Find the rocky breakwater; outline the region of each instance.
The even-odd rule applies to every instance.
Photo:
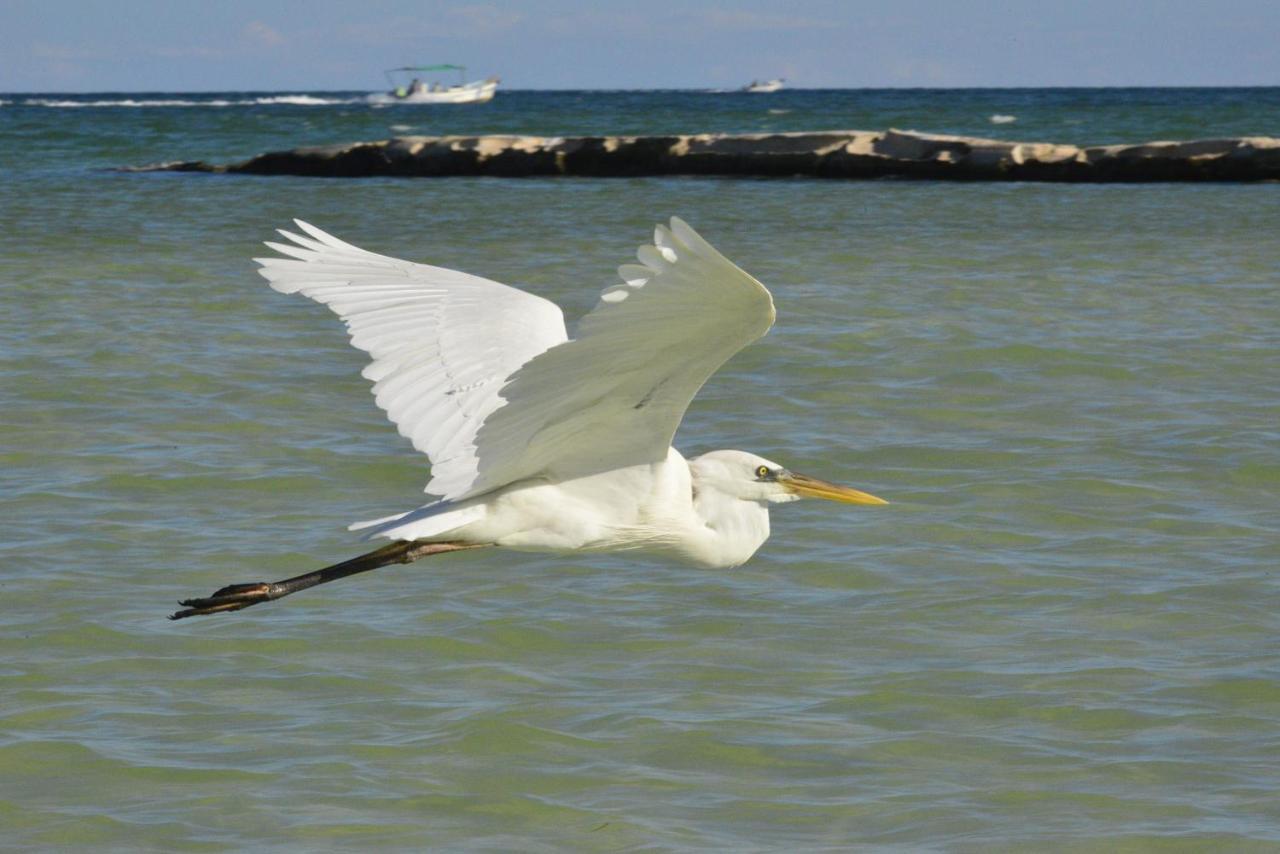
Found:
[[[862,179],[888,177],[932,179],[1095,182],[1280,180],[1280,137],[1247,137],[1097,146],[1019,142],[890,130],[658,136],[599,136],[575,137],[489,136],[400,137],[388,140],[269,152],[237,164],[215,165],[198,162],[175,162],[134,169],[332,177],[557,176],[611,177],[667,175],[701,175]]]

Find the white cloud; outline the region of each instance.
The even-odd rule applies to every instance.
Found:
[[[627,11],[605,11],[585,9],[573,14],[550,15],[537,22],[541,27],[553,35],[562,37],[588,36],[595,38],[603,36],[613,38],[649,35],[669,26],[668,22],[662,21],[649,14]]]
[[[203,59],[220,57],[225,54],[220,50],[204,46],[172,46],[155,48],[151,51],[153,55],[168,59],[199,58]]]
[[[453,7],[445,10],[445,16],[457,34],[465,34],[475,36],[483,36],[506,31],[512,29],[523,21],[523,15],[517,12],[505,11],[495,6],[484,4],[473,4]]]
[[[899,56],[887,63],[887,70],[891,79],[887,82],[891,85],[901,85],[935,87],[970,85],[964,76],[951,66],[935,59],[906,56]]]
[[[345,39],[363,45],[398,45],[410,43],[420,47],[424,43],[438,42],[442,39],[460,40],[492,38],[514,30],[525,21],[523,14],[504,10],[490,4],[466,4],[439,9],[428,21],[418,17],[390,17],[382,19],[375,18],[344,25],[337,31]]]
[[[748,10],[711,9],[699,14],[705,23],[715,28],[728,29],[769,31],[786,30],[818,29],[830,25],[816,19],[793,15],[757,12]]]
[[[85,48],[41,42],[36,42],[30,46],[31,55],[37,59],[62,62],[68,62],[103,59],[111,56],[108,52],[95,48]]]
[[[279,32],[261,21],[256,20],[248,22],[242,30],[242,35],[244,39],[259,46],[274,47],[284,43],[285,39]]]

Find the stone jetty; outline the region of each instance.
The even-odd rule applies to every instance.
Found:
[[[175,171],[336,177],[557,176],[612,177],[680,175],[860,179],[895,177],[920,179],[1084,182],[1219,181],[1280,181],[1280,137],[1244,137],[1094,146],[1008,141],[892,130],[882,131],[831,131],[743,134],[547,137],[505,135],[424,137],[420,136],[264,153],[237,164],[216,165],[191,160],[128,168],[132,171]]]

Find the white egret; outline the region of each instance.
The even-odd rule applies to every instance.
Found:
[[[441,498],[415,510],[352,526],[393,542],[368,554],[281,582],[230,585],[205,598],[187,600],[173,618],[238,610],[349,575],[438,553],[489,546],[536,552],[652,551],[705,567],[732,567],[747,561],[770,535],[768,505],[809,496],[856,504],[887,503],[867,493],[791,472],[780,464],[743,451],[719,450],[687,461],[670,443],[693,395],[729,357],[767,332],[776,317],[770,294],[760,282],[734,265],[677,217],[636,252],[640,263],[619,267],[622,283],[607,289],[569,338],[560,309],[543,298],[477,276],[373,254],[296,220],[304,235],[279,231],[290,243],[267,243],[283,257],[258,259],[261,273],[276,291],[302,294],[328,306],[345,321],[353,344],[373,357],[362,373],[372,381],[377,404],[433,465],[426,491]]]

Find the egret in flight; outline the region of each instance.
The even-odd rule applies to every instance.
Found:
[[[279,231],[290,242],[266,244],[282,256],[256,260],[272,288],[322,302],[346,322],[352,344],[372,357],[362,374],[372,382],[377,404],[433,466],[425,491],[440,498],[414,510],[350,526],[391,542],[376,551],[278,583],[232,584],[205,598],[185,600],[173,619],[243,609],[346,576],[435,554],[492,546],[535,552],[648,551],[712,569],[737,566],[748,560],[770,535],[769,505],[810,497],[864,505],[887,503],[871,494],[796,473],[771,460],[739,450],[718,450],[687,460],[670,443],[694,394],[728,358],[766,333],[776,317],[771,295],[761,283],[728,260],[677,217],[636,252],[640,263],[620,266],[621,283],[609,287],[569,337],[560,308],[541,297],[473,275],[363,251],[299,220],[301,234]]]

